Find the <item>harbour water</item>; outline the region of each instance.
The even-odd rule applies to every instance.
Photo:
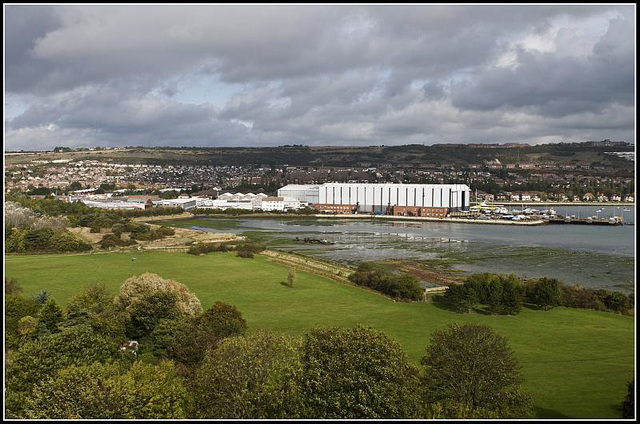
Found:
[[[566,283],[629,292],[634,291],[635,239],[635,225],[614,226],[548,225],[530,227],[431,222],[302,218],[197,218],[173,224],[215,232],[228,232],[247,235],[256,234],[267,240],[271,248],[296,251],[353,264],[361,261],[394,258],[425,260],[443,259],[452,264],[453,268],[473,272],[497,272],[512,273],[525,277],[553,277],[562,279]],[[635,207],[626,207],[607,206],[600,208],[596,206],[560,206],[555,208],[558,214],[608,217],[623,214],[627,223],[635,223]],[[309,237],[328,240],[332,245],[295,243],[295,238]]]

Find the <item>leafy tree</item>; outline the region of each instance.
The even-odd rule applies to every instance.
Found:
[[[457,312],[464,313],[470,312],[476,302],[476,294],[473,288],[467,285],[453,284],[448,287],[443,297],[444,302],[451,308]]]
[[[192,336],[193,332],[193,326],[191,320],[183,319],[160,319],[154,328],[151,334],[150,339],[153,345],[151,351],[156,358],[174,358],[172,347],[181,336],[181,334],[187,334]],[[193,345],[197,345],[196,341],[194,341]],[[195,335],[193,338],[196,339]]]
[[[247,324],[241,313],[236,306],[217,301],[214,305],[202,314],[198,320],[201,328],[216,335],[219,339],[242,334],[247,330]]]
[[[7,413],[13,416],[22,416],[24,403],[34,385],[52,375],[58,370],[71,365],[85,365],[97,361],[104,361],[119,354],[120,340],[113,339],[97,334],[87,325],[79,325],[69,328],[63,328],[60,332],[40,337],[35,340],[25,343],[16,351],[6,369],[6,407]]]
[[[368,328],[358,326],[353,328],[324,328],[316,329],[307,334],[303,347],[303,364],[302,385],[304,398],[307,404],[307,414],[314,418],[410,418],[418,415],[418,371],[409,361],[399,344],[381,332]]]
[[[246,337],[230,337],[221,342],[218,348],[209,350],[195,376],[192,387],[193,398],[192,413],[196,418],[300,418],[303,401],[299,383],[302,366],[300,358],[301,339],[293,336],[270,333],[255,333]]]
[[[522,308],[524,300],[524,288],[517,277],[510,275],[503,279],[502,288],[503,286],[502,304],[501,313],[514,315],[520,312]]]
[[[38,332],[42,334],[47,333],[54,333],[58,332],[58,324],[63,320],[63,313],[62,309],[52,297],[49,297],[44,304],[39,313],[38,318]]]
[[[143,302],[145,297],[153,293],[161,292],[172,293],[176,299],[176,307],[181,315],[189,317],[196,317],[202,313],[202,309],[200,301],[187,287],[176,281],[163,278],[156,274],[149,273],[145,273],[137,277],[132,277],[126,280],[120,288],[119,292],[115,300],[117,306],[121,309],[129,312],[140,303]]]
[[[35,338],[38,323],[38,319],[31,316],[23,316],[18,322],[18,331],[20,335],[20,342],[26,342]]]
[[[62,369],[58,374],[43,381],[34,388],[33,393],[27,401],[26,414],[27,418],[84,419],[134,418],[143,419],[184,418],[184,405],[186,392],[171,362],[163,362],[155,366],[137,362],[128,370],[119,363],[95,363],[83,366],[72,366]]]
[[[197,366],[202,360],[207,349],[215,348],[223,338],[244,334],[247,328],[247,324],[240,312],[235,306],[218,301],[200,316],[187,323],[181,330],[176,332],[174,338],[169,347],[170,357],[190,368]]]
[[[562,286],[559,280],[552,278],[548,278],[541,278],[531,286],[529,288],[527,297],[530,302],[543,309],[549,309],[560,304],[562,297]]]
[[[428,404],[441,403],[449,406],[449,410],[458,408],[472,416],[476,413],[489,416],[495,414],[502,418],[522,418],[532,416],[532,406],[529,396],[521,391],[522,378],[519,373],[519,366],[512,350],[504,337],[496,333],[489,326],[468,324],[462,325],[455,324],[446,329],[434,332],[429,345],[421,363],[425,368],[423,382],[425,389],[425,399]]]
[[[633,379],[627,383],[628,390],[627,395],[622,403],[622,412],[623,418],[631,418],[631,419],[635,418],[634,413],[635,415],[634,402],[634,379]]]
[[[84,323],[88,324],[97,332],[111,337],[124,339],[125,314],[118,310],[114,302],[114,296],[103,284],[91,284],[79,292],[70,299],[66,306],[65,320],[62,325],[65,326],[71,326]]]
[[[488,305],[488,309],[490,313],[500,314],[503,309],[503,304],[504,290],[502,282],[495,279],[488,284],[488,292],[486,297]]]
[[[5,298],[5,332],[6,348],[18,348],[23,339],[19,330],[19,323],[22,318],[27,316],[34,317],[38,315],[41,306],[35,298],[18,295],[7,295]]]
[[[177,299],[175,293],[169,292],[158,291],[147,294],[143,297],[140,302],[133,304],[128,310],[129,319],[126,328],[126,333],[129,338],[138,340],[151,334],[158,322],[163,319],[177,319],[181,316],[177,304]]]
[[[291,268],[288,270],[287,279],[287,285],[290,287],[294,287],[294,284],[296,280],[296,274],[295,269]]]

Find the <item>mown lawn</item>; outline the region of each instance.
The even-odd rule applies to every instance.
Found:
[[[425,303],[397,303],[373,292],[298,271],[298,280],[294,288],[283,287],[280,282],[286,280],[287,269],[260,256],[250,259],[237,258],[233,253],[212,253],[207,256],[194,256],[183,253],[138,252],[72,255],[24,256],[7,256],[5,260],[6,277],[17,279],[27,295],[46,289],[62,304],[71,296],[90,283],[102,283],[115,292],[126,278],[146,272],[153,272],[186,284],[200,299],[205,309],[218,300],[237,305],[252,331],[263,329],[302,333],[315,326],[364,324],[379,329],[398,341],[413,361],[418,363],[428,343],[431,332],[455,322],[468,322],[488,324],[508,338],[522,366],[526,389],[534,394],[539,417],[569,417],[592,418],[620,417],[618,406],[626,394],[626,384],[633,374],[634,352],[634,324],[632,318],[601,312],[563,308],[544,311],[525,309],[516,317],[490,316],[475,314],[462,315]]]

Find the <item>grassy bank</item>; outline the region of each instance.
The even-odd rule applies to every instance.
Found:
[[[196,256],[180,253],[137,252],[77,255],[9,256],[5,259],[7,277],[16,278],[27,294],[34,294],[43,289],[49,290],[59,302],[64,304],[69,297],[90,283],[103,283],[115,293],[126,278],[146,272],[153,272],[186,284],[201,300],[205,309],[220,300],[236,305],[246,319],[251,331],[263,329],[302,333],[315,326],[328,325],[351,326],[360,323],[379,329],[400,342],[413,361],[417,362],[422,355],[432,332],[455,322],[468,322],[488,324],[507,337],[517,354],[526,381],[525,388],[534,394],[538,414],[542,417],[574,417],[595,418],[620,417],[616,407],[626,395],[626,383],[633,375],[633,319],[609,313],[563,308],[557,308],[547,312],[525,309],[517,316],[460,315],[427,303],[396,303],[376,293],[300,271],[294,288],[283,287],[280,282],[286,280],[287,268],[260,255],[253,259],[239,259],[232,253],[212,253],[206,256]]]

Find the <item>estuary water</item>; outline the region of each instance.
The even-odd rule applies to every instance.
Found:
[[[382,220],[366,219],[309,218],[201,218],[172,222],[173,225],[215,232],[223,232],[258,236],[266,240],[270,248],[295,251],[354,265],[361,261],[396,258],[447,262],[455,269],[467,272],[492,272],[513,273],[522,277],[552,277],[561,279],[567,284],[580,284],[587,287],[604,288],[628,293],[634,291],[635,239],[635,226],[567,225],[517,226]],[[624,214],[625,221],[635,223],[635,207],[606,206],[602,209],[597,207],[560,206],[555,208],[558,214],[607,217]],[[307,244],[299,241],[305,238],[321,239],[334,244]]]

